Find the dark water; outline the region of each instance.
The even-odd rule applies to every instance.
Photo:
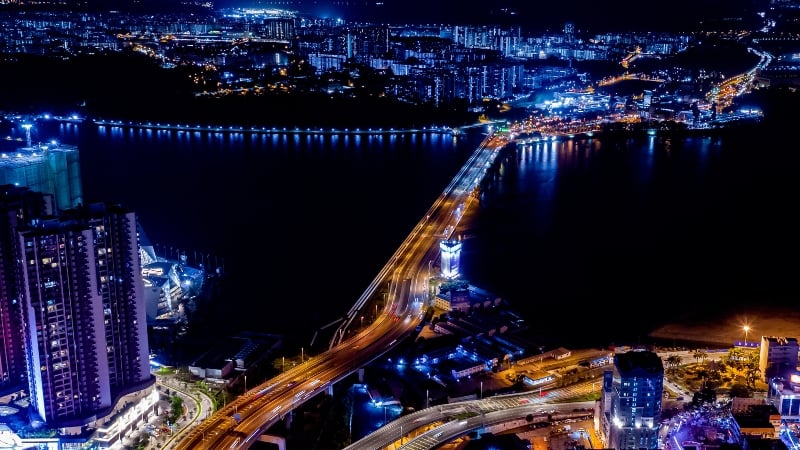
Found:
[[[540,334],[556,338],[556,342],[589,345],[653,343],[646,334],[663,323],[729,321],[738,315],[771,313],[776,307],[796,309],[797,283],[798,218],[794,211],[800,189],[795,174],[799,157],[782,135],[746,129],[713,137],[586,139],[534,145],[507,159],[484,196],[483,206],[471,234],[478,236],[466,245],[467,277],[509,295],[512,303],[522,308]]]
[[[793,307],[798,298],[798,200],[797,153],[783,135],[750,130],[707,137],[599,137],[540,143],[512,152],[493,175],[472,222],[464,232],[463,271],[467,279],[504,297],[528,318],[533,333],[559,345],[589,346],[648,342],[647,333],[659,324],[685,320],[721,320],[729,314],[781,306]],[[68,126],[56,130],[64,141],[79,144],[86,201],[115,201],[136,210],[150,240],[166,249],[185,249],[191,261],[196,253],[209,255],[226,269],[224,291],[207,310],[212,319],[203,325],[206,335],[215,336],[244,329],[293,335],[307,341],[316,329],[341,316],[351,307],[482,138],[481,130],[457,138],[432,134],[367,137],[179,133]]]
[[[428,133],[389,136],[193,133],[85,127],[64,126],[58,131],[64,141],[79,144],[85,201],[107,200],[120,203],[136,211],[149,239],[167,252],[186,251],[189,263],[205,254],[212,265],[224,265],[223,294],[205,311],[209,318],[202,331],[206,335],[223,335],[245,329],[300,336],[308,343],[315,330],[346,314],[482,139],[481,130],[454,139],[451,135]]]

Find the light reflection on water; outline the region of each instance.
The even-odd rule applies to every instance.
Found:
[[[481,207],[464,243],[463,271],[468,279],[494,291],[522,310],[537,330],[562,340],[583,338],[591,330],[595,344],[640,337],[651,321],[675,319],[690,307],[695,313],[720,303],[739,306],[757,298],[760,304],[798,288],[789,285],[791,265],[780,265],[776,251],[794,253],[800,246],[786,231],[800,228],[786,206],[797,202],[798,186],[782,181],[796,165],[768,153],[773,147],[761,137],[666,138],[661,136],[609,140],[596,136],[531,143],[504,159],[481,192]],[[197,246],[229,254],[226,263],[249,280],[228,307],[249,308],[255,300],[275,309],[275,315],[239,319],[252,326],[280,333],[295,312],[285,299],[304,305],[309,325],[329,322],[351,306],[478,143],[483,135],[453,137],[441,134],[388,135],[209,132],[148,133],[120,128],[98,129],[96,136],[80,137],[76,124],[63,124],[58,131],[62,138],[85,145],[84,195],[106,195],[135,209],[151,235],[179,246]],[[660,317],[614,312],[656,304]],[[583,314],[563,321],[565,305]],[[351,263],[340,264],[344,254]]]
[[[210,130],[165,130],[108,126],[85,128],[82,135],[75,124],[60,124],[54,132],[65,142],[79,145],[85,198],[88,202],[102,200],[118,202],[134,210],[152,242],[223,257],[226,270],[236,284],[220,311],[214,312],[221,320],[237,311],[268,306],[272,312],[268,317],[252,314],[224,321],[221,327],[238,325],[273,332],[297,331],[287,319],[301,303],[307,315],[301,329],[326,324],[350,308],[484,136],[480,130],[457,137],[438,133],[348,134],[275,132],[271,133]],[[344,254],[350,262],[342,264]]]

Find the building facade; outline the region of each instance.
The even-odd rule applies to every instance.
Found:
[[[630,351],[615,354],[613,370],[605,371],[600,404],[599,430],[608,447],[620,450],[645,449],[658,449],[658,431],[661,420],[662,399],[664,370],[662,360],[656,353],[649,351]]]
[[[138,251],[135,214],[116,206],[97,204],[65,211],[60,217],[35,222],[20,232],[18,244],[22,254],[22,323],[27,359],[28,384],[32,405],[43,421],[61,427],[78,427],[89,424],[113,411],[116,401],[124,395],[152,387],[154,379],[149,370],[149,353],[142,279]]]
[[[459,276],[460,272],[460,257],[462,246],[461,242],[456,240],[444,240],[440,242],[440,251],[441,255],[440,260],[441,272],[441,276],[445,278],[455,278]]]
[[[765,380],[768,381],[772,378],[779,377],[786,378],[790,373],[794,373],[797,369],[799,348],[797,339],[795,338],[768,336],[762,336],[761,341],[759,359],[759,368]]]
[[[22,331],[22,321],[20,296],[21,276],[17,262],[20,258],[19,248],[16,244],[16,232],[19,226],[32,219],[51,215],[53,211],[53,197],[36,192],[24,187],[19,187],[12,185],[1,185],[0,190],[0,392],[9,392],[18,390],[26,385],[26,365],[24,341]]]
[[[83,202],[82,185],[80,170],[79,153],[77,147],[53,143],[32,146],[30,144],[26,147],[18,149],[13,153],[0,153],[0,184],[9,184],[17,186],[24,186],[34,191],[52,195],[54,199],[54,204],[59,210],[63,210],[74,207]]]

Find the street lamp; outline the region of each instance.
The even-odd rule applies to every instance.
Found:
[[[749,325],[744,325],[743,328],[745,335],[744,344],[746,348],[747,345],[747,339],[748,333],[750,330],[750,329]]]

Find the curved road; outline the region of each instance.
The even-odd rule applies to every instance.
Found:
[[[327,351],[255,387],[209,417],[188,433],[173,447],[177,449],[245,449],[250,447],[265,431],[292,411],[295,407],[389,351],[412,332],[420,322],[424,312],[424,301],[427,290],[429,262],[438,259],[440,241],[451,236],[470,200],[473,192],[498,153],[510,140],[489,133],[459,172],[370,285],[347,316],[351,319],[379,292],[378,288],[388,283],[390,287],[383,313],[370,326],[356,334],[336,343]]]
[[[562,403],[567,399],[587,395],[599,388],[594,382],[588,381],[561,388],[549,390],[546,395],[540,396],[538,391],[495,396],[479,400],[470,400],[427,408],[398,418],[350,445],[344,450],[376,450],[399,444],[402,435],[403,444],[402,448],[431,449],[448,442],[457,437],[484,426],[524,417],[531,413],[546,421],[548,414],[570,416],[575,415],[574,408],[593,408],[595,401]],[[476,421],[478,416],[487,418],[486,424]],[[460,423],[469,418],[469,423]],[[505,411],[509,413],[499,414]]]
[[[537,390],[465,401],[427,408],[405,416],[400,417],[345,448],[345,450],[380,450],[391,446],[398,449],[429,450],[438,447],[470,432],[489,426],[523,418],[530,414],[534,414],[534,423],[538,419],[547,420],[548,413],[542,410],[552,411],[554,415],[568,416],[574,413],[574,408],[594,408],[595,401],[561,403],[571,398],[583,397],[599,390],[602,379],[594,379],[559,388],[548,389],[547,394],[541,397]],[[694,352],[684,351],[658,352],[662,359],[672,355],[680,356],[682,365],[696,361]],[[686,395],[686,401],[690,401],[691,393],[677,386],[665,377],[665,385],[676,392]],[[724,356],[726,352],[713,352],[715,356]]]

